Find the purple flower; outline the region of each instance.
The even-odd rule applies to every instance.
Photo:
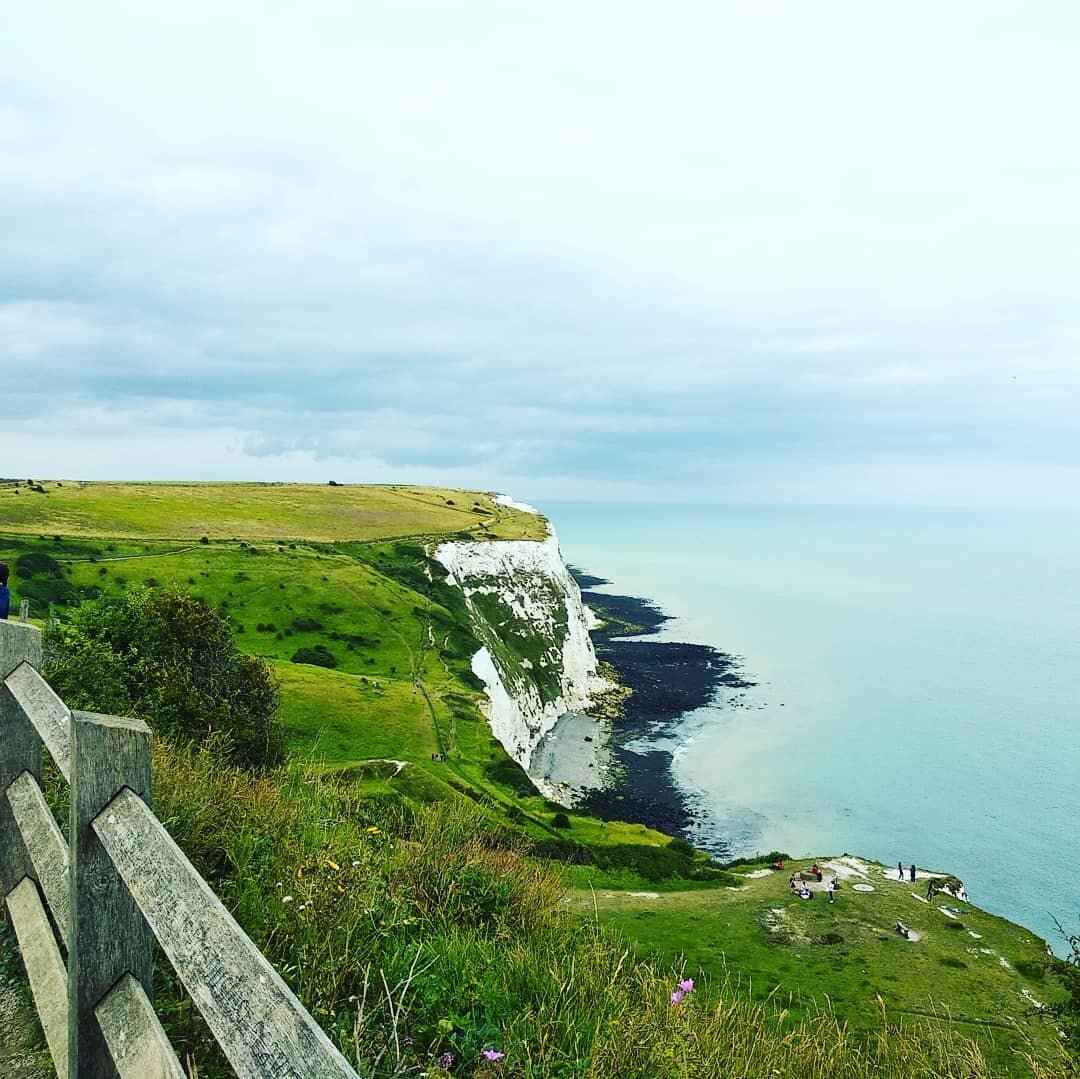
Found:
[[[691,993],[694,988],[694,980],[690,978],[680,981],[678,984],[678,988],[685,993]]]
[[[439,1067],[444,1070],[449,1070],[453,1067],[455,1058],[451,1052],[444,1052],[439,1056],[438,1061]]]
[[[684,998],[684,992],[682,989],[678,989],[671,994],[670,999],[672,1003],[677,1004],[681,1003]]]
[[[486,1060],[493,1062],[502,1059],[505,1054],[499,1051],[492,1049],[483,1049],[482,1054]]]

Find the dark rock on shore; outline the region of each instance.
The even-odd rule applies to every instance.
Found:
[[[672,835],[685,836],[698,813],[675,783],[671,772],[672,752],[658,743],[670,734],[683,715],[714,702],[719,689],[753,686],[738,674],[738,659],[707,645],[641,639],[672,619],[646,599],[586,591],[582,597],[604,624],[591,634],[598,658],[614,667],[622,684],[632,691],[621,714],[612,719],[612,752],[618,765],[617,776],[607,788],[589,792],[581,808],[608,819],[639,822]],[[571,568],[579,586],[588,587],[609,583]]]

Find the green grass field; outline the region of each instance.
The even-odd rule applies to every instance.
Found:
[[[599,888],[572,892],[571,906],[621,930],[642,955],[685,964],[685,970],[718,985],[732,979],[743,985],[755,1000],[764,1001],[778,992],[795,1019],[816,1014],[826,1004],[858,1030],[877,1027],[883,1001],[893,1018],[916,1017],[958,1028],[976,1038],[1000,1074],[1028,1074],[1016,1053],[1031,1047],[1044,1052],[1056,1044],[1052,1025],[1040,1015],[1038,1005],[1056,1002],[1061,992],[1046,976],[1045,944],[1027,930],[942,894],[929,904],[914,897],[925,896],[926,878],[911,884],[895,881],[895,870],[871,864],[872,892],[859,892],[842,880],[834,905],[829,903],[822,884],[813,900],[802,900],[788,889],[791,870],[809,870],[813,860],[798,861],[777,872],[751,877],[763,867],[750,865],[734,871],[744,879],[738,888],[651,892]],[[969,911],[952,919],[938,908],[944,904]],[[893,929],[901,921],[920,939],[906,939]]]
[[[47,494],[0,485],[0,559],[16,568],[21,554],[45,555],[56,564],[56,579],[13,582],[15,594],[33,595],[31,615],[63,614],[65,607],[37,597],[63,594],[68,601],[139,588],[176,587],[207,601],[229,619],[239,648],[270,661],[281,683],[280,719],[290,737],[292,750],[328,770],[349,769],[363,789],[476,801],[497,819],[540,839],[653,847],[668,843],[668,837],[639,826],[574,817],[571,830],[555,830],[550,822],[558,810],[530,789],[525,795],[499,778],[512,764],[484,721],[469,663],[476,647],[459,592],[431,580],[424,547],[468,530],[474,538],[541,539],[547,532],[542,518],[498,505],[485,494],[429,488],[235,484],[86,484],[43,482]],[[408,760],[410,767],[390,777],[355,767],[365,760]],[[333,669],[292,660],[303,648],[332,656]]]
[[[408,486],[383,486],[222,483],[106,483],[63,480],[40,482],[46,493],[10,484],[0,485],[0,517],[4,530],[29,534],[45,532],[72,536],[148,537],[268,540],[282,538],[326,542],[468,532],[503,538],[543,538],[543,519],[494,503],[489,495],[475,492]]]

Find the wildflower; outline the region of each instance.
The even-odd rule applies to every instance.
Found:
[[[287,895],[282,898],[282,904],[292,903],[293,899],[293,895]]]
[[[670,999],[672,1003],[677,1004],[681,1003],[684,998],[684,992],[682,989],[678,989],[671,994]]]
[[[454,1066],[455,1059],[452,1053],[448,1052],[444,1052],[439,1056],[438,1061],[439,1067],[446,1071],[450,1069]]]
[[[483,1049],[482,1054],[486,1060],[492,1062],[497,1061],[503,1058],[505,1054],[499,1051],[492,1049]]]
[[[357,867],[360,865],[360,861],[356,860],[353,860],[351,864],[352,867]]]
[[[335,871],[340,871],[340,866],[333,861],[328,859],[326,863],[327,866]]]
[[[690,978],[680,981],[678,984],[678,988],[685,993],[691,993],[694,988],[694,980]]]
[[[306,904],[301,904],[297,907],[298,911],[304,911],[306,908]]]

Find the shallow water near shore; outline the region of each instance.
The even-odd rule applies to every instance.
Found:
[[[898,860],[948,869],[963,879],[974,902],[1037,930],[1056,946],[1055,916],[1074,932],[1080,925],[1076,838],[1080,808],[1080,514],[1054,511],[626,506],[548,503],[540,508],[555,522],[566,559],[613,582],[605,590],[647,597],[673,616],[657,639],[707,644],[742,657],[742,673],[756,686],[720,690],[714,702],[685,716],[668,735],[676,781],[707,811],[693,835],[699,842],[744,853],[777,848],[799,855],[849,851],[893,864]]]

